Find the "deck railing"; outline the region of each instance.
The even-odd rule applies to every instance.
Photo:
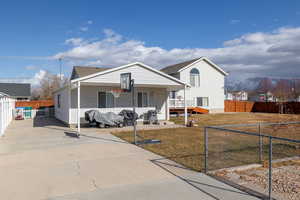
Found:
[[[172,108],[183,108],[184,106],[184,99],[169,99],[169,107]],[[193,100],[186,100],[186,106],[189,107],[195,107],[196,105],[195,101]]]

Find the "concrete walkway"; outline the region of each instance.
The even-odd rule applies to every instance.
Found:
[[[173,162],[121,140],[108,133],[98,134],[86,133],[79,140],[73,136],[71,131],[54,120],[48,119],[40,119],[36,120],[15,121],[11,124],[6,132],[6,136],[0,139],[0,189],[1,199],[10,200],[37,200],[41,199],[62,200],[95,200],[104,199],[115,200],[120,199],[137,200],[148,200],[153,199],[160,200],[173,199],[171,200],[195,199],[199,200],[222,199],[232,200],[236,199],[251,200],[256,198],[231,187],[203,174],[185,169]]]

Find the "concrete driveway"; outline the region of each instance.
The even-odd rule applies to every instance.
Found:
[[[256,198],[205,175],[183,168],[175,163],[123,141],[108,133],[97,134],[90,132],[85,134],[79,139],[73,137],[71,130],[63,126],[58,122],[52,119],[39,118],[35,120],[13,121],[6,132],[6,136],[0,139],[0,191],[1,199],[10,200],[38,200],[42,199],[61,200],[92,200],[107,199],[111,200],[124,199],[132,200],[169,199],[177,200],[188,199],[206,200],[215,199],[236,199],[251,200]]]

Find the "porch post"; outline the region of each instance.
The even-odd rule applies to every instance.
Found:
[[[71,117],[71,111],[72,105],[71,104],[72,102],[71,97],[72,99],[71,95],[72,85],[71,84],[73,83],[70,83],[69,87],[68,85],[68,124],[70,125],[72,120],[71,119],[72,115]]]
[[[78,81],[77,94],[77,133],[79,137],[80,135],[80,81]]]
[[[184,121],[186,126],[187,124],[187,119],[188,121],[187,116],[187,111],[186,96],[186,84],[184,87]]]
[[[169,103],[169,92],[167,88],[166,91],[166,120],[170,120],[170,116]]]

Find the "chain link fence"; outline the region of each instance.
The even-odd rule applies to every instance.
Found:
[[[204,172],[237,184],[263,194],[271,200],[273,196],[277,199],[300,199],[300,156],[300,122],[287,122],[283,123],[268,123],[246,124],[241,124],[217,126],[208,126],[204,128]]]

